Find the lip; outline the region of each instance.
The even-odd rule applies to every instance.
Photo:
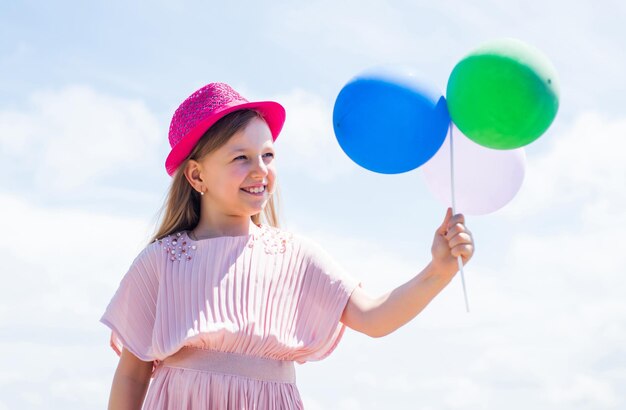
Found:
[[[263,184],[257,184],[259,185],[254,185],[246,187],[240,189],[241,191],[250,195],[258,197],[261,197],[265,195],[267,191],[267,185]],[[251,188],[258,188],[261,187],[265,187],[265,188],[262,192],[258,193],[252,193],[245,190],[244,188],[250,189]]]
[[[257,193],[253,193],[246,191],[243,189],[241,189],[241,191],[249,195],[255,196],[257,197],[261,197],[265,195],[266,191],[265,189],[263,192]]]
[[[258,184],[254,185],[242,187],[242,189],[246,189],[255,188],[263,187],[263,186],[267,187],[267,184]]]

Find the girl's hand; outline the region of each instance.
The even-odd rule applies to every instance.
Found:
[[[444,270],[446,272],[456,273],[458,269],[457,257],[461,256],[464,265],[470,260],[474,252],[474,244],[472,234],[464,225],[465,221],[463,214],[452,215],[452,209],[448,208],[445,218],[441,226],[437,230],[435,234],[431,250],[433,260],[432,263],[435,268]]]

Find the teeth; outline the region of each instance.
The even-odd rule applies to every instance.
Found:
[[[265,190],[265,186],[260,186],[262,187],[256,188],[244,189],[247,191],[253,193],[260,193],[264,191]]]

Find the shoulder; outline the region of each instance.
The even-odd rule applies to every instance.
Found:
[[[324,245],[324,241],[300,234],[293,234],[294,241],[294,245],[298,247],[298,253],[307,274],[311,280],[322,280],[318,283],[335,284],[341,284],[344,290],[350,290],[359,283],[336,257],[329,251],[329,247]]]
[[[317,261],[324,260],[330,257],[330,256],[319,242],[311,237],[300,233],[280,230],[280,234],[282,238],[286,238],[293,248],[298,254],[302,258],[307,261]]]
[[[173,233],[153,241],[144,246],[139,252],[133,261],[132,265],[139,268],[143,268],[143,270],[155,270],[158,265],[169,256],[170,251],[175,248],[177,244],[177,239],[182,235],[179,233]]]
[[[293,242],[294,234],[287,230],[269,225],[263,224],[260,231],[254,236],[254,241],[261,245],[267,254],[274,254],[285,253],[289,249],[293,247]]]
[[[191,259],[191,256],[196,248],[196,246],[189,241],[185,231],[179,231],[157,239],[147,246],[148,253],[160,260],[163,259],[168,259],[172,261]]]

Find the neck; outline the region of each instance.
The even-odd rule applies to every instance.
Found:
[[[190,232],[192,239],[196,240],[224,236],[243,236],[251,233],[258,229],[258,228],[249,217],[247,220],[226,220],[219,223],[211,223],[207,221],[203,221],[201,217],[201,219],[197,226]]]

